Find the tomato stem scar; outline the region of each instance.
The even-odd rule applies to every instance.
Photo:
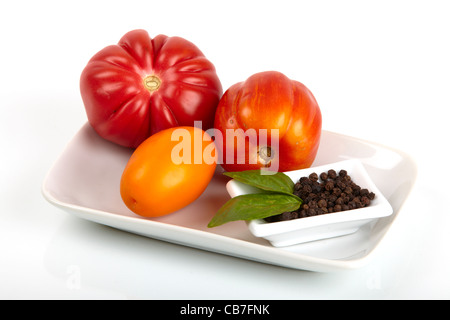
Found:
[[[158,90],[161,85],[161,81],[157,76],[153,75],[146,76],[143,80],[145,88],[151,92]]]
[[[270,163],[274,156],[272,154],[272,148],[269,146],[263,146],[259,148],[258,155],[261,163],[265,166],[269,166]]]

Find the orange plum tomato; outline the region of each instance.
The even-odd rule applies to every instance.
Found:
[[[128,208],[138,215],[146,217],[156,217],[166,215],[181,209],[196,200],[205,190],[212,178],[215,171],[217,161],[215,145],[210,136],[204,131],[197,127],[183,126],[185,127],[175,127],[163,130],[151,136],[136,148],[129,160],[122,174],[120,185],[121,197]]]

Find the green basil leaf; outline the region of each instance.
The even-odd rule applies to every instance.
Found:
[[[281,172],[277,172],[274,174],[266,175],[262,175],[260,170],[246,170],[248,171],[234,172],[224,172],[224,175],[228,176],[238,181],[258,188],[267,191],[278,192],[292,195],[294,187],[293,181],[285,174]]]
[[[300,207],[302,200],[296,196],[277,193],[262,193],[260,194],[250,194],[242,195],[232,198],[219,209],[208,225],[208,227],[215,227],[231,221],[261,219],[285,212],[288,212],[296,210]]]

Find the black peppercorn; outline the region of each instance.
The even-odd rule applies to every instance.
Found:
[[[348,176],[347,175],[347,171],[345,170],[340,170],[339,172],[339,176],[342,177]]]
[[[334,182],[331,180],[330,180],[326,182],[325,185],[325,189],[328,191],[333,190],[334,186]]]
[[[327,205],[327,201],[325,199],[321,199],[317,204],[318,204],[318,206],[322,208],[322,207],[326,207]]]
[[[309,179],[314,182],[318,181],[319,177],[318,177],[317,173],[312,173],[309,175]]]
[[[337,187],[333,188],[333,195],[338,196],[336,197],[340,196],[342,192],[340,188],[335,188]]]
[[[336,171],[332,169],[328,171],[328,178],[332,179],[336,179],[337,175]]]
[[[364,204],[366,206],[370,204],[370,200],[367,196],[363,196],[361,199],[362,204]]]
[[[336,185],[342,190],[340,191],[344,191],[346,187],[346,184],[342,181],[337,181]]]
[[[309,185],[304,185],[302,189],[303,192],[307,193],[311,193],[312,191],[312,187]]]

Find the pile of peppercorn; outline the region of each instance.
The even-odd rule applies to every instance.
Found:
[[[362,208],[368,206],[375,197],[375,194],[367,189],[362,188],[352,181],[352,178],[348,175],[346,170],[340,170],[338,174],[335,170],[332,169],[327,172],[322,172],[320,176],[315,173],[310,174],[309,177],[302,177],[294,186],[294,194],[302,199],[303,203],[298,210],[291,212],[287,212],[266,218],[266,222],[273,222],[289,220],[330,213]]]

